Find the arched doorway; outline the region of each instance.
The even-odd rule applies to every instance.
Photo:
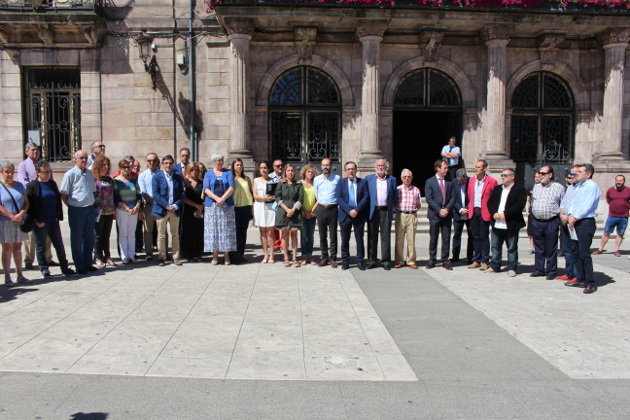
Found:
[[[462,117],[460,92],[454,81],[443,72],[429,68],[421,68],[407,74],[398,85],[394,102],[393,123],[393,175],[398,178],[402,169],[407,168],[413,172],[415,185],[420,187],[423,195],[425,180],[434,175],[433,162],[441,157],[440,153],[443,146],[447,144],[450,137],[455,135],[461,147]]]
[[[512,111],[511,124],[511,157],[516,163],[517,174],[516,181],[521,182],[528,188],[533,184],[533,173],[536,168],[548,164],[553,166],[556,179],[562,182],[564,171],[572,162],[574,147],[574,101],[572,93],[567,83],[555,74],[544,71],[538,71],[530,74],[521,81],[514,91],[511,102]]]
[[[323,71],[311,66],[299,66],[288,70],[278,77],[271,88],[269,96],[269,131],[271,159],[282,159],[299,167],[309,162],[318,162],[325,157],[331,158],[334,166],[338,166],[341,153],[340,147],[341,119],[341,103],[339,91],[333,79]]]

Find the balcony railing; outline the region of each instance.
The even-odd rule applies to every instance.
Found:
[[[41,13],[49,13],[90,12],[95,12],[103,7],[103,0],[0,0],[0,10],[6,12]]]

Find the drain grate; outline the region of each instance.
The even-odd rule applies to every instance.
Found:
[[[328,370],[346,370],[350,369],[355,370],[364,370],[358,367],[358,363],[359,357],[347,356],[325,356],[324,359],[325,368]]]

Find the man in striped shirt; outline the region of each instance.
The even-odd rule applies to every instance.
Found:
[[[557,258],[558,238],[560,222],[559,215],[561,201],[565,192],[564,187],[554,180],[554,174],[552,166],[546,165],[539,168],[540,182],[535,185],[532,192],[530,210],[532,216],[530,221],[532,225],[530,230],[534,239],[535,253],[535,269],[531,276],[536,277],[546,276],[547,281],[555,279],[557,272]]]
[[[411,269],[417,269],[416,260],[415,238],[416,234],[417,212],[421,206],[421,201],[420,190],[411,184],[413,179],[413,173],[408,169],[403,169],[401,173],[401,179],[403,184],[397,187],[397,201],[395,221],[395,264],[394,268],[401,268],[406,263]],[[406,236],[407,242],[407,255],[405,259],[403,249]]]

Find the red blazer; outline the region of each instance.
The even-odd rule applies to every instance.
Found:
[[[496,180],[488,175],[486,175],[486,179],[483,186],[481,201],[481,215],[483,220],[487,222],[491,222],[492,216],[488,209],[488,201],[493,190],[498,184]],[[468,191],[469,202],[468,207],[468,213],[469,219],[472,219],[474,214],[474,201],[477,176],[473,176],[469,178],[467,191]]]

